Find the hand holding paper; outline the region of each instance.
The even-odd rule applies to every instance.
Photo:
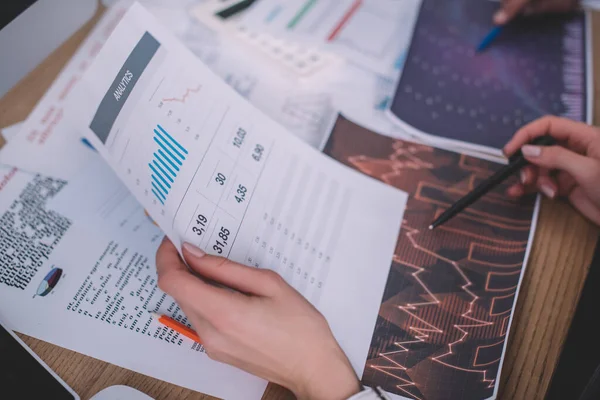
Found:
[[[157,265],[160,287],[176,299],[197,330],[211,359],[230,364],[290,389],[301,399],[334,398],[345,399],[360,391],[359,381],[346,356],[335,340],[324,317],[296,291],[284,282],[279,275],[271,271],[254,269],[218,257],[207,255],[197,248],[185,244],[183,252],[188,266],[196,273],[203,277],[240,291],[234,292],[207,284],[191,273],[179,257],[176,249],[170,241],[165,240],[157,252]]]
[[[74,98],[80,112],[80,126],[89,127],[83,133],[178,248],[188,242],[208,253],[258,268],[275,271],[323,313],[355,369],[360,374],[363,368],[406,201],[406,194],[348,169],[311,148],[256,110],[210,71],[139,5],[134,5],[123,18],[78,87]]]

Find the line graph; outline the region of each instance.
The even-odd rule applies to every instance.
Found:
[[[162,102],[177,102],[185,104],[188,97],[200,91],[202,86],[198,85],[197,87],[193,88],[187,88],[183,95],[181,97],[163,98]]]
[[[434,232],[419,228],[425,226],[475,182],[490,175],[495,167],[493,163],[426,146],[384,137],[339,117],[323,152],[350,167],[410,194],[362,379],[367,386],[379,386],[389,392],[419,400],[484,399],[492,397],[496,390],[511,312],[514,307],[532,221],[534,198],[528,198],[522,203],[510,202],[500,195],[506,188],[502,187],[468,209],[452,223]]]

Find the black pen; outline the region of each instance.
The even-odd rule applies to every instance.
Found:
[[[509,164],[501,168],[490,177],[484,181],[474,189],[455,203],[438,217],[428,228],[432,230],[446,222],[462,211],[509,177],[528,164],[528,162],[525,158],[520,150],[510,157]],[[542,146],[550,146],[556,143],[555,139],[549,136],[542,136],[533,140],[530,144]]]

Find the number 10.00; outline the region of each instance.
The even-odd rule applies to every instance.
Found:
[[[234,147],[241,148],[243,144],[246,135],[246,131],[242,128],[238,128],[236,134],[233,139],[233,145]]]

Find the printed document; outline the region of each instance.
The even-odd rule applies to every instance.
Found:
[[[0,244],[3,261],[0,265],[0,317],[14,330],[83,354],[169,382],[226,399],[260,398],[266,386],[266,382],[236,369],[214,362],[207,357],[203,347],[161,325],[152,319],[147,310],[156,310],[187,324],[185,316],[173,299],[161,291],[156,284],[155,252],[163,235],[140,210],[132,209],[126,199],[102,210],[95,207],[97,203],[75,213],[84,212],[89,218],[73,218],[70,214],[56,211],[50,203],[85,207],[68,189],[73,185],[81,194],[87,182],[95,181],[109,189],[117,185],[105,185],[115,176],[106,165],[103,170],[98,158],[91,158],[89,166],[72,182],[26,173],[10,167],[0,167]],[[129,218],[116,218],[119,214],[124,217],[126,210]]]
[[[169,28],[191,51],[240,94],[254,105],[298,136],[316,147],[322,141],[335,117],[336,113],[333,96],[320,80],[302,83],[279,72],[273,72],[272,65],[255,56],[246,48],[229,40],[198,21],[189,10],[204,0],[144,0],[143,4]],[[81,141],[81,134],[70,123],[72,119],[65,115],[65,106],[83,74],[133,1],[121,0],[108,9],[25,121],[21,131],[0,151],[0,163],[17,167],[23,171],[40,173],[57,178],[69,180],[77,173],[88,158],[94,156],[87,145]],[[66,165],[55,160],[69,157],[72,161]],[[51,153],[55,157],[44,157]]]
[[[204,66],[139,5],[132,6],[77,87],[65,109],[65,116],[78,114],[81,120],[70,121],[95,148],[78,168],[78,174],[69,182],[11,170],[2,182],[4,218],[15,228],[2,239],[13,258],[6,267],[0,267],[0,304],[21,304],[18,310],[0,306],[0,314],[18,331],[184,387],[226,398],[260,398],[266,382],[207,358],[201,347],[154,323],[146,312],[156,310],[185,321],[185,317],[174,302],[156,287],[154,253],[162,235],[151,221],[155,221],[177,245],[187,240],[209,251],[252,266],[276,270],[323,313],[360,376],[364,366],[406,202],[406,194],[348,169],[313,149],[256,110]],[[27,251],[29,268],[17,270],[11,267]],[[97,151],[105,158],[125,185],[99,159]],[[26,234],[20,231],[19,221],[26,221]],[[122,188],[129,188],[141,206]],[[68,168],[69,158],[58,161]]]
[[[213,254],[256,267],[275,270],[325,314],[357,367],[364,361],[377,307],[382,294],[406,199],[406,194],[351,171],[305,144],[261,113],[219,79],[137,3],[129,11],[99,54],[80,84],[72,106],[79,106],[83,134],[107,161],[161,228],[179,248],[183,242],[190,242]],[[353,298],[340,301],[341,293],[353,293]],[[353,309],[352,316],[339,317],[341,312]]]
[[[410,42],[413,24],[420,6],[420,0],[381,0],[375,1],[353,0],[262,0],[254,5],[243,15],[241,25],[256,32],[268,32],[279,37],[287,38],[314,45],[315,44],[369,70],[386,76],[391,72],[396,70],[395,64],[404,59],[404,52]],[[397,59],[400,52],[401,60]]]

